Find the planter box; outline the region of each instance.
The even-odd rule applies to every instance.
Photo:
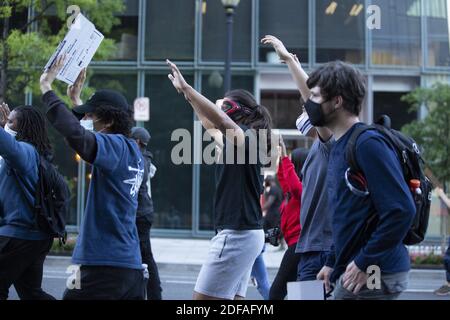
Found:
[[[48,255],[51,256],[63,256],[68,257],[72,256],[73,252],[71,251],[50,251]]]
[[[412,264],[411,267],[411,269],[415,269],[432,270],[443,270],[443,265],[439,265],[425,264],[416,264],[418,265]]]

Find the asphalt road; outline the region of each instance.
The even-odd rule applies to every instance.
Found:
[[[170,300],[191,300],[197,275],[201,266],[174,264],[164,264],[159,266],[160,276],[162,281],[163,295],[163,299]],[[403,300],[450,300],[450,296],[444,297],[437,297],[432,292],[443,283],[445,277],[442,271],[431,270],[429,271],[414,271],[411,273],[410,288],[399,297]],[[43,289],[57,299],[61,299],[65,286],[68,275],[65,271],[71,262],[66,259],[47,259],[44,269]],[[255,287],[250,284],[247,294],[247,300],[262,300],[262,299]],[[10,299],[19,299],[13,287],[10,290]],[[269,273],[269,278],[272,281],[277,271],[270,268]]]

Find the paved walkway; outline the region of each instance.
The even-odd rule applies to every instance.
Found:
[[[177,264],[200,265],[205,261],[209,248],[209,240],[187,239],[151,238],[151,241],[153,254],[156,262],[158,263],[173,264]],[[265,251],[264,256],[265,263],[268,268],[278,268],[281,262],[285,250],[279,247],[275,247],[268,244]]]

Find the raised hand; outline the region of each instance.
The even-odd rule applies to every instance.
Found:
[[[190,87],[188,83],[187,83],[176,65],[169,60],[167,59],[166,61],[168,65],[171,69],[171,74],[168,75],[168,77],[171,81],[174,87],[177,91],[179,93],[185,93],[186,90]]]
[[[51,86],[57,75],[64,65],[66,59],[66,55],[60,55],[48,70],[41,75],[40,80],[40,86],[42,94],[44,94],[48,91],[52,90]]]
[[[280,139],[281,157],[286,157],[287,155],[287,151],[286,146],[283,139],[281,135],[280,134]]]
[[[71,100],[74,106],[81,105],[82,101],[80,97],[83,86],[86,79],[86,68],[82,69],[75,82],[73,85],[69,85],[67,89],[67,94],[68,96]]]
[[[279,39],[274,36],[270,35],[267,35],[261,39],[261,43],[266,44],[272,45],[279,57],[281,61],[282,62],[286,63],[288,59],[289,60],[293,58],[293,57],[289,52],[284,45]]]
[[[10,114],[10,110],[8,104],[7,104],[3,102],[3,103],[0,104],[0,125],[3,129],[4,128],[8,120],[9,114]]]

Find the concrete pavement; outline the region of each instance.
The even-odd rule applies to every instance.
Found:
[[[159,268],[163,291],[163,299],[170,300],[188,300],[192,298],[192,293],[198,273],[207,255],[210,240],[184,239],[152,238],[152,245],[154,256]],[[450,300],[450,296],[444,297],[437,297],[432,292],[445,282],[445,272],[441,270],[412,270],[410,274],[410,281],[408,290],[399,297],[403,300]],[[62,297],[68,275],[67,268],[71,264],[70,257],[48,256],[45,262],[44,271],[43,288],[58,299]],[[270,283],[274,279],[285,250],[268,245],[264,257],[268,270]],[[250,285],[247,295],[247,299],[260,301],[261,297],[254,286]],[[12,287],[9,298],[14,299],[19,298]]]

